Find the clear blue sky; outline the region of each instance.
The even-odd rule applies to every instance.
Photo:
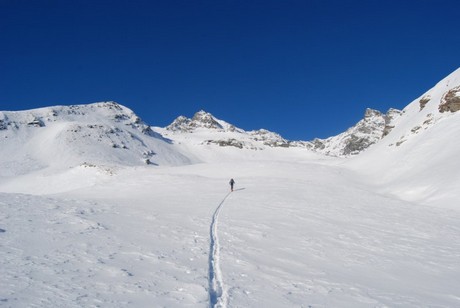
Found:
[[[460,1],[430,0],[341,1],[323,0],[205,0],[124,1],[76,0],[0,0],[0,110],[21,110],[56,105],[83,104],[107,100],[114,100],[132,109],[149,125],[166,126],[180,115],[190,116],[202,109],[245,130],[264,128],[274,131],[291,140],[310,140],[316,137],[326,137],[340,133],[361,119],[367,107],[385,111],[392,107],[401,109],[447,75],[460,66]]]

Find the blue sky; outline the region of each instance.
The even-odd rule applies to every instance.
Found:
[[[316,137],[324,138],[340,133],[361,119],[367,107],[385,111],[392,107],[401,109],[460,66],[460,34],[458,22],[460,2],[440,0],[420,1],[395,0],[381,1],[284,0],[142,1],[0,0],[0,110],[21,110],[56,105],[84,104],[111,99],[130,108],[150,125],[166,126],[180,115],[190,116],[203,109],[228,122],[247,130],[266,128],[292,140],[310,140]]]

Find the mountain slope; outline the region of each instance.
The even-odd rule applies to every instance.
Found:
[[[391,109],[385,114],[373,109],[367,109],[363,119],[343,133],[326,139],[314,139],[311,143],[315,146],[311,149],[324,154],[334,156],[347,156],[359,154],[375,143],[377,143],[392,130],[394,121],[401,115],[401,111],[395,109]]]
[[[441,81],[431,89],[408,105],[394,122],[394,129],[379,142],[358,156],[348,161],[347,165],[365,175],[377,185],[382,192],[394,194],[407,200],[447,207],[458,208],[457,191],[460,191],[460,143],[456,141],[460,135],[460,114],[459,110],[460,84],[460,68]]]
[[[0,137],[2,141],[0,167],[1,172],[13,171],[18,174],[47,167],[65,168],[77,166],[85,163],[91,165],[135,165],[150,164],[173,165],[189,163],[193,160],[183,154],[166,139],[156,133],[129,109],[114,102],[104,102],[86,105],[60,106],[13,112],[0,112]]]

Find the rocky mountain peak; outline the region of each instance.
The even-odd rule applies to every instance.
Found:
[[[295,142],[287,140],[278,134],[264,129],[250,131],[246,131],[224,121],[216,118],[212,114],[202,110],[194,114],[193,118],[188,118],[184,116],[180,116],[173,121],[170,125],[165,128],[164,136],[169,136],[173,139],[177,139],[181,135],[192,133],[199,144],[208,145],[217,145],[223,147],[233,147],[251,149],[256,150],[268,147],[301,147],[306,148],[310,144],[307,142]]]
[[[325,139],[316,139],[312,141],[313,146],[313,150],[327,155],[336,156],[344,156],[357,155],[370,146],[376,143],[391,131],[394,127],[392,123],[396,118],[400,116],[402,112],[396,109],[391,109],[385,114],[377,110],[367,108],[362,119],[355,125],[339,135]]]
[[[174,120],[171,124],[166,127],[167,130],[175,132],[180,132],[185,133],[194,131],[198,128],[205,128],[214,130],[225,131],[232,131],[236,129],[234,126],[227,123],[221,120],[216,119],[212,114],[202,110],[194,114],[193,118],[188,118],[184,116],[180,116]]]
[[[213,115],[209,113],[202,110],[198,112],[192,117],[192,119],[191,124],[196,126],[194,127],[202,127],[214,129],[223,129],[223,127],[216,119]]]
[[[382,115],[383,114],[379,111],[374,109],[368,108],[367,108],[364,115],[364,119],[368,119],[374,117],[381,117]]]

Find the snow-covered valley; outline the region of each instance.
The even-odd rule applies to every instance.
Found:
[[[268,160],[247,162],[235,161],[179,167],[153,168],[144,167],[123,169],[96,185],[59,194],[41,195],[1,193],[1,277],[1,304],[8,307],[209,307],[210,289],[209,274],[211,258],[218,261],[222,288],[222,307],[456,307],[460,301],[458,286],[460,274],[459,212],[406,202],[373,192],[348,171],[321,161],[304,161],[294,162]],[[210,249],[210,229],[214,211],[222,203],[216,230],[220,253],[215,257]],[[236,175],[237,189],[228,196],[228,178]]]
[[[457,97],[460,75],[458,70],[408,106],[391,123],[391,131],[379,140],[371,130],[373,146],[352,157],[331,157],[314,150],[308,142],[289,142],[265,130],[246,132],[203,112],[195,119],[182,118],[169,128],[149,127],[127,108],[113,103],[101,103],[83,106],[43,108],[25,112],[0,112],[0,307],[460,307],[460,208],[457,203],[460,198],[460,146],[456,140],[460,132],[459,111],[437,111],[451,97]],[[349,135],[328,139],[326,146],[335,151]],[[236,180],[235,190],[230,193],[229,178]],[[382,133],[382,120],[378,119],[378,131]]]

